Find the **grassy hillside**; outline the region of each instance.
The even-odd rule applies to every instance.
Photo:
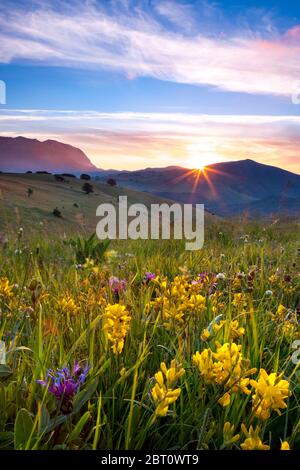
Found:
[[[90,233],[94,231],[98,220],[95,215],[97,206],[102,203],[108,203],[117,204],[119,195],[127,195],[129,204],[142,203],[148,207],[153,203],[161,203],[167,201],[153,195],[117,187],[113,188],[105,183],[90,181],[95,191],[87,196],[81,189],[84,181],[72,178],[66,178],[67,182],[57,182],[53,175],[35,174],[4,174],[0,175],[0,230],[12,231],[21,226],[31,231],[46,231],[50,233],[70,233],[79,232]],[[61,211],[63,218],[56,218],[52,212],[56,207]],[[213,216],[207,213],[207,223],[217,219]],[[27,192],[28,188],[33,189],[33,193],[29,198]]]

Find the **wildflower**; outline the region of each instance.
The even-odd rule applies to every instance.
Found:
[[[265,293],[265,294],[267,297],[271,297],[273,295],[273,291],[271,290],[267,290]]]
[[[243,336],[245,334],[245,330],[244,328],[239,326],[239,324],[237,320],[232,320],[229,327],[230,331],[229,333],[230,335],[230,339],[232,340],[236,340]]]
[[[12,290],[13,292],[14,285],[10,284],[8,279],[5,277],[1,277],[0,280],[0,298],[7,298],[12,297],[13,293]]]
[[[105,310],[103,328],[103,330],[106,334],[107,339],[112,343],[112,349],[114,354],[118,354],[122,352],[124,346],[124,342],[125,338],[130,326],[131,318],[125,306],[120,304],[108,304]]]
[[[68,295],[66,295],[57,300],[57,309],[63,313],[66,313],[72,315],[76,314],[78,312],[79,308],[76,304],[72,296]]]
[[[251,424],[248,432],[244,424],[243,425],[242,423],[241,428],[246,437],[245,441],[241,445],[242,450],[270,450],[270,446],[264,444],[259,436],[260,431],[260,427],[258,425],[254,431],[254,429]]]
[[[253,409],[256,416],[263,420],[267,420],[270,416],[272,410],[275,410],[280,416],[280,409],[288,408],[285,402],[289,395],[289,382],[286,380],[282,380],[282,374],[272,373],[269,376],[264,369],[260,369],[258,381],[252,380],[250,382],[251,386],[255,389],[255,393],[253,396]]]
[[[37,380],[38,383],[47,388],[48,392],[56,398],[57,402],[59,402],[61,411],[65,414],[72,412],[73,408],[73,403],[74,397],[85,381],[89,370],[88,364],[83,368],[77,363],[75,363],[72,371],[66,367],[54,371],[50,369],[47,372],[45,380]]]
[[[109,280],[109,285],[112,292],[117,295],[121,293],[126,287],[126,280],[124,279],[120,279],[117,277],[111,277]]]
[[[287,312],[287,308],[281,304],[280,304],[277,309],[277,314],[278,318],[282,319],[286,316]]]
[[[241,293],[236,293],[235,295],[234,293],[234,298],[231,304],[237,308],[245,308],[247,305],[247,301],[246,303],[247,298],[246,298],[245,294]]]
[[[283,441],[281,444],[281,446],[280,450],[286,451],[290,450],[290,447],[288,442],[287,441]]]
[[[182,389],[178,388],[174,389],[174,387],[179,378],[183,376],[185,372],[185,370],[179,366],[177,366],[175,360],[171,360],[171,365],[169,369],[167,369],[166,365],[163,361],[160,366],[161,370],[156,373],[155,376],[156,383],[152,389],[151,392],[152,397],[156,406],[155,414],[159,416],[166,416],[170,405],[175,402],[180,395]]]
[[[216,279],[219,280],[224,280],[226,279],[226,275],[223,273],[219,273],[216,275]]]
[[[241,351],[241,346],[234,343],[226,343],[222,345],[217,342],[217,351],[215,354],[210,348],[206,349],[201,353],[197,352],[193,356],[193,362],[198,368],[206,383],[209,383],[222,386],[225,392],[218,402],[223,406],[228,406],[230,402],[230,393],[235,393],[242,392],[248,395],[251,393],[248,387],[250,383],[248,376],[256,372],[256,369],[247,370],[246,366],[246,362],[243,358]]]
[[[156,278],[156,275],[154,273],[150,272],[146,272],[144,278],[144,279],[146,282],[147,283],[148,283]]]
[[[205,307],[205,301],[206,303],[205,297],[199,294],[192,294],[189,298],[188,303],[188,307],[194,310],[200,311],[204,311]]]
[[[240,435],[238,434],[235,435],[234,432],[234,425],[230,425],[232,424],[229,422],[225,422],[223,429],[223,435],[224,445],[227,446],[238,441],[240,439]]]

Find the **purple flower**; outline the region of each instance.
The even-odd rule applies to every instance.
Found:
[[[90,367],[87,365],[83,368],[77,363],[75,363],[72,371],[66,367],[54,371],[51,369],[48,370],[45,380],[37,380],[38,383],[45,387],[48,387],[48,392],[55,397],[60,404],[61,411],[65,414],[70,413],[73,409],[73,400],[80,387],[85,381]]]
[[[147,283],[155,279],[156,277],[156,275],[154,273],[150,272],[146,272],[144,278]]]
[[[114,294],[118,294],[122,292],[126,287],[126,280],[124,279],[120,279],[117,277],[111,277],[109,280],[110,289],[111,289]]]

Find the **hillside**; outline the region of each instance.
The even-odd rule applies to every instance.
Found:
[[[82,150],[67,144],[62,143],[54,140],[47,140],[43,142],[36,139],[30,139],[22,137],[13,138],[0,136],[0,170],[14,172],[38,171],[61,172],[74,172],[95,171],[96,167],[91,162]]]
[[[253,216],[269,216],[277,214],[286,215],[300,215],[300,176],[279,168],[258,163],[249,159],[240,161],[220,163],[207,166],[204,173],[179,167],[153,168],[130,172],[121,172],[113,175],[119,185],[142,191],[147,191],[160,196],[183,202],[204,203],[207,209],[222,216],[234,216],[246,212]]]
[[[102,203],[108,203],[117,204],[119,195],[127,195],[129,204],[142,203],[149,207],[152,203],[172,202],[150,194],[142,193],[133,190],[116,187],[113,188],[104,183],[92,181],[94,192],[88,195],[81,190],[84,181],[73,178],[66,178],[67,182],[57,182],[53,175],[35,174],[4,174],[0,175],[0,228],[2,232],[14,231],[21,226],[31,231],[38,230],[50,233],[69,233],[84,232],[91,233],[95,230],[98,219],[95,214],[97,206]],[[217,218],[206,212],[206,223],[214,222]],[[61,211],[63,218],[57,218],[52,213],[56,207]],[[28,198],[27,191],[30,187],[34,193]]]

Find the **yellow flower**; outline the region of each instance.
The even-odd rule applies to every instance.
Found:
[[[8,279],[5,277],[1,277],[0,280],[0,297],[7,298],[12,297],[13,293],[12,290],[13,292],[14,285],[10,284]]]
[[[236,442],[240,439],[240,435],[238,434],[235,435],[234,432],[234,425],[230,425],[232,424],[229,422],[225,422],[223,429],[223,435],[224,445],[228,445]]]
[[[74,300],[70,295],[67,295],[57,300],[57,309],[63,313],[67,313],[71,315],[73,315],[77,313],[79,309]]]
[[[176,383],[181,376],[185,373],[185,370],[179,366],[177,366],[175,360],[171,360],[171,365],[169,369],[167,369],[166,365],[163,361],[160,366],[161,370],[156,373],[155,376],[156,383],[155,384],[151,391],[151,394],[154,401],[156,407],[155,414],[159,416],[166,416],[170,405],[175,402],[180,395],[181,391],[180,388],[171,388],[176,385]]]
[[[285,308],[281,303],[278,307],[277,312],[277,316],[281,319],[282,319],[286,316],[287,312],[286,306]]]
[[[204,329],[201,335],[201,340],[203,341],[207,341],[210,337],[210,331],[209,333],[208,329]]]
[[[247,370],[246,366],[246,362],[243,358],[241,351],[241,346],[234,343],[225,343],[223,346],[217,343],[217,352],[215,353],[210,349],[205,349],[202,353],[196,352],[193,356],[193,362],[198,368],[206,383],[210,383],[223,386],[225,392],[218,402],[223,406],[228,406],[230,402],[230,393],[235,393],[242,392],[249,395],[250,391],[247,387],[249,386],[250,380],[247,376],[256,372],[256,369]]]
[[[244,450],[270,450],[270,446],[263,444],[260,437],[259,438],[260,428],[261,427],[257,426],[255,431],[251,425],[248,432],[246,428],[242,423],[241,428],[246,437],[245,441],[241,444],[241,448]]]
[[[127,333],[130,327],[131,317],[126,309],[125,305],[117,304],[108,304],[105,310],[103,326],[103,330],[105,333],[107,338],[112,344],[112,349],[114,354],[118,354],[122,352],[124,345],[124,341]]]
[[[201,311],[201,312],[205,310],[205,304],[206,302],[205,297],[199,294],[192,294],[189,299],[188,303],[189,307],[190,308],[194,310]]]
[[[267,420],[270,416],[272,410],[275,410],[280,416],[280,409],[288,408],[285,402],[289,395],[289,382],[286,380],[282,380],[282,374],[272,373],[269,376],[264,369],[260,369],[258,381],[252,380],[250,382],[251,386],[255,388],[255,393],[253,396],[253,409],[256,416],[263,420]]]
[[[230,339],[234,341],[235,340],[239,339],[241,337],[245,334],[245,330],[244,328],[239,326],[239,324],[237,320],[232,320],[230,324]]]
[[[280,450],[286,451],[290,450],[290,447],[288,442],[287,441],[283,441],[281,445],[281,449]]]
[[[247,305],[247,298],[245,294],[241,293],[236,293],[235,295],[234,293],[234,298],[231,304],[237,308],[245,308]]]
[[[218,403],[224,407],[228,406],[230,404],[231,396],[230,398],[230,393],[226,392],[218,401]]]

